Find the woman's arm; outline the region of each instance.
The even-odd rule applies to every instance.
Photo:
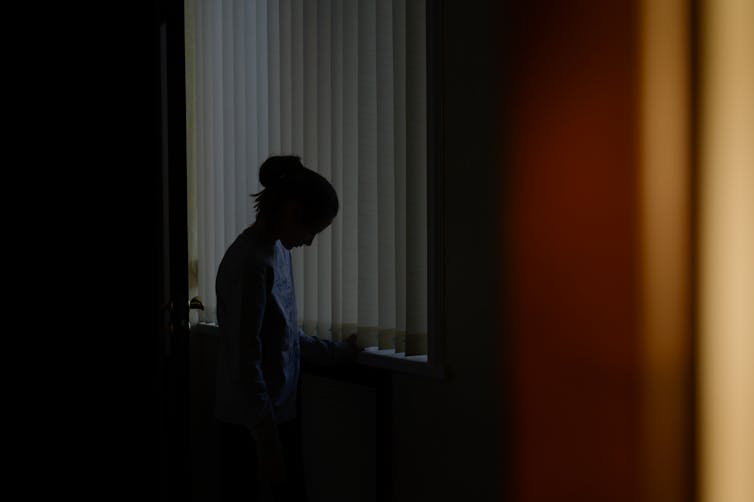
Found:
[[[257,445],[258,477],[278,484],[285,478],[285,471],[282,448],[275,423],[273,410],[262,368],[262,351],[261,332],[267,300],[268,282],[271,278],[264,267],[248,267],[244,270],[241,299],[240,344],[241,377],[254,413],[253,423],[249,427]]]
[[[335,342],[308,335],[300,329],[299,336],[302,356],[305,360],[321,364],[334,364],[351,362],[355,359],[357,354],[362,350],[356,343],[356,334],[351,335],[341,342]]]
[[[267,300],[267,287],[268,275],[264,266],[246,266],[242,276],[239,323],[241,379],[251,406],[253,414],[252,422],[249,426],[256,441],[276,439],[277,435],[274,426],[274,419],[273,410],[262,368],[262,351],[261,332]]]

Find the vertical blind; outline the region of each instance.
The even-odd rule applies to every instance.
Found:
[[[426,17],[424,0],[185,0],[190,245],[190,287],[206,304],[201,321],[215,322],[214,278],[224,251],[244,228],[254,221],[252,194],[263,188],[258,183],[258,168],[269,155],[298,154],[305,165],[329,179],[339,195],[342,208],[330,227],[317,236],[311,246],[292,250],[299,319],[304,330],[323,338],[338,340],[351,333],[358,332],[359,344],[409,356],[427,354],[427,246]]]

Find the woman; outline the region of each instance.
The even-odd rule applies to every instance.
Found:
[[[301,357],[327,363],[352,361],[359,350],[353,334],[344,342],[333,342],[306,335],[298,326],[290,249],[311,244],[315,236],[330,225],[339,210],[338,197],[332,185],[322,176],[304,166],[296,156],[272,156],[260,166],[259,179],[264,189],[255,195],[256,222],[242,232],[227,250],[220,264],[216,280],[217,314],[220,335],[216,384],[215,415],[221,427],[221,488],[224,500],[257,500],[262,489],[271,486],[274,500],[306,500],[296,407]]]

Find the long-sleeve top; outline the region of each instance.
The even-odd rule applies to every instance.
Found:
[[[290,252],[278,241],[271,245],[260,238],[254,227],[249,227],[240,234],[227,250],[219,266],[215,287],[217,298],[217,317],[219,329],[219,343],[216,385],[215,417],[226,422],[246,425],[256,437],[255,428],[261,421],[271,418],[274,423],[282,423],[294,419],[296,415],[296,397],[301,357],[324,363],[334,363],[346,349],[342,342],[333,342],[305,334],[298,323],[291,257]]]

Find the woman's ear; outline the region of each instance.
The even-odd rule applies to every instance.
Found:
[[[305,216],[304,207],[302,203],[298,201],[292,201],[290,209],[291,211],[292,220],[298,223],[302,222]]]

